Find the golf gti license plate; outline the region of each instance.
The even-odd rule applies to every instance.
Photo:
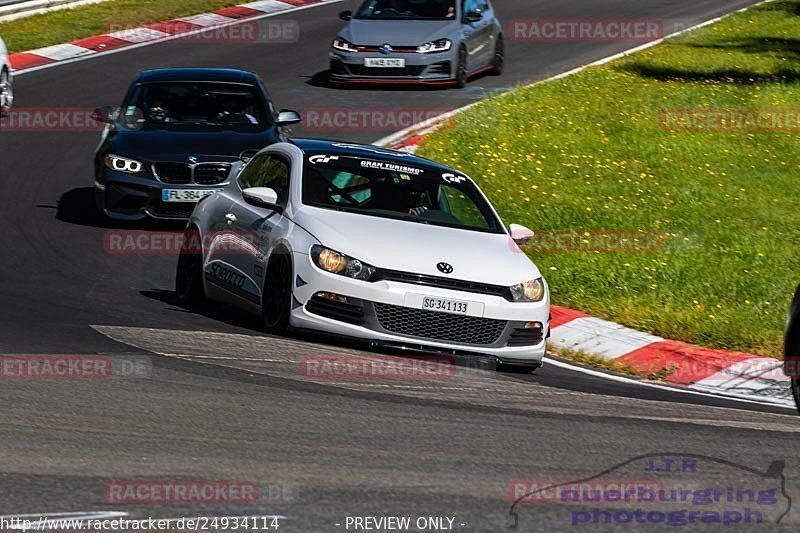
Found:
[[[162,192],[162,202],[196,202],[204,198],[222,190],[223,189],[164,189]]]
[[[401,58],[365,58],[365,67],[390,68],[405,68],[405,59]]]

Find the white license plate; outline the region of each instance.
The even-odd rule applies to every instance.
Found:
[[[365,67],[388,68],[405,68],[405,58],[365,58]]]
[[[483,317],[485,308],[484,303],[480,302],[437,297],[421,294],[407,293],[404,300],[405,306],[429,311],[477,317]]]
[[[422,309],[424,310],[455,314],[466,315],[469,310],[469,302],[456,300],[445,299],[433,297],[422,297]]]
[[[162,202],[183,202],[187,203],[196,202],[206,197],[222,190],[223,189],[162,189]]]

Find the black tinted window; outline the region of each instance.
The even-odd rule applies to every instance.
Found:
[[[407,19],[448,20],[455,19],[455,0],[367,0],[359,9],[355,17],[359,19],[381,19],[385,20],[396,19]]]
[[[271,124],[271,117],[264,98],[257,86],[241,84],[204,82],[171,82],[167,83],[151,83],[139,85],[123,109],[123,119],[135,118],[137,122],[152,126],[187,125],[212,127],[255,128],[262,129]]]

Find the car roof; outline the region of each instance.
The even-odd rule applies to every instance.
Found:
[[[410,153],[375,146],[343,141],[311,139],[292,139],[292,143],[299,147],[305,154],[310,155],[320,154],[350,156],[359,156],[369,159],[387,161],[400,164],[416,164],[443,171],[453,171],[453,169],[442,164]]]
[[[257,84],[259,79],[257,75],[251,72],[233,69],[221,68],[159,68],[140,72],[135,80],[136,83],[166,82],[186,81],[199,82],[207,81],[212,82],[227,82],[238,83]]]

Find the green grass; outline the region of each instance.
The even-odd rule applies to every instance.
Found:
[[[419,153],[463,169],[477,180],[508,223],[522,223],[536,230],[636,231],[661,235],[663,248],[611,253],[593,244],[571,253],[534,246],[526,251],[541,268],[550,284],[554,303],[578,309],[669,338],[710,346],[778,356],[788,304],[800,277],[800,131],[670,131],[662,125],[662,112],[671,109],[778,109],[800,111],[800,0],[768,3],[623,59],[567,78],[517,90],[478,105],[424,141]]]
[[[141,26],[160,21],[202,13],[241,3],[241,1],[221,0],[113,0],[103,3],[28,17],[0,24],[0,32],[10,52],[19,52],[71,41],[81,38],[106,33],[112,28],[122,27],[124,29]]]

